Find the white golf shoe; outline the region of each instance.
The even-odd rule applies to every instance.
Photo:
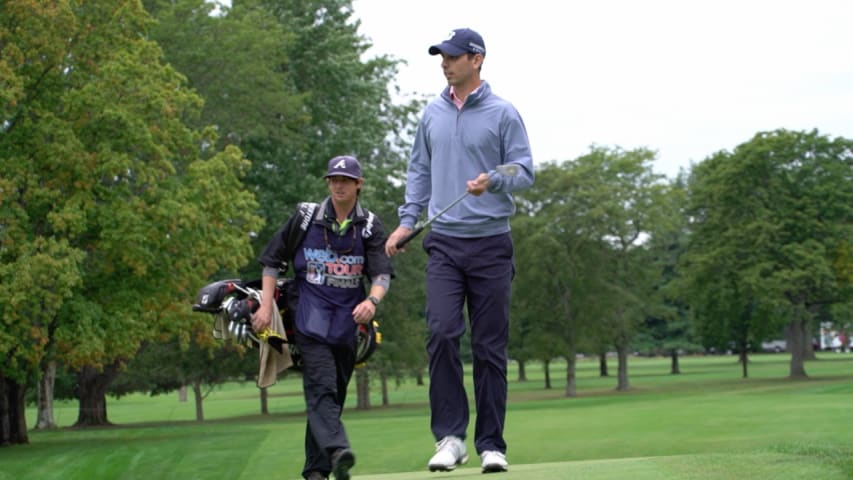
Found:
[[[460,438],[453,436],[447,436],[436,444],[436,452],[429,461],[428,465],[429,471],[451,471],[455,469],[457,465],[461,465],[467,463],[468,457],[465,444]]]
[[[505,472],[508,468],[508,462],[507,462],[504,454],[498,451],[493,451],[485,451],[481,453],[481,461],[482,473],[488,473]]]

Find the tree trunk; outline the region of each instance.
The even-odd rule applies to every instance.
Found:
[[[388,376],[385,371],[381,371],[380,374],[381,393],[382,399],[382,406],[386,406],[390,405],[388,386]]]
[[[57,428],[53,413],[54,388],[56,375],[56,363],[53,361],[46,361],[41,366],[41,377],[38,383],[38,393],[37,400],[38,408],[36,429],[53,429]]]
[[[17,444],[29,444],[26,424],[25,405],[25,398],[26,386],[18,383],[11,379],[7,378],[0,374],[0,446],[7,446]]]
[[[805,308],[800,308],[798,313],[790,323],[787,328],[787,337],[790,338],[789,347],[791,358],[789,372],[789,378],[796,379],[801,379],[808,378],[804,367],[805,349],[806,338],[808,338],[806,324],[807,326]]]
[[[620,344],[616,345],[617,355],[618,360],[617,369],[618,374],[617,377],[617,391],[624,391],[629,390],[630,386],[629,385],[627,368],[628,364],[628,347],[620,342]]]
[[[527,380],[526,369],[526,362],[523,360],[519,360],[517,361],[518,367],[518,381],[521,382],[526,382]]]
[[[204,421],[203,404],[202,384],[201,380],[192,380],[192,388],[194,395],[195,406],[196,416],[196,421],[200,422]]]
[[[567,366],[566,379],[566,387],[565,396],[573,398],[577,396],[576,389],[576,357],[574,352],[570,352],[566,357]]]
[[[550,360],[545,360],[543,364],[544,373],[545,381],[545,389],[551,389],[552,387],[550,373]]]
[[[268,390],[265,386],[261,388],[259,388],[260,394],[260,399],[261,415],[269,415],[268,404]]]
[[[357,402],[356,408],[360,410],[366,410],[370,409],[369,386],[368,368],[366,366],[361,368],[356,369]]]
[[[183,403],[187,402],[188,398],[188,394],[187,387],[185,384],[180,386],[179,391],[178,389],[179,402]]]
[[[88,366],[84,367],[77,373],[79,393],[79,405],[78,418],[73,427],[82,427],[111,425],[107,418],[106,390],[118,373],[117,363],[104,368],[103,372],[98,372],[94,367]]]
[[[673,349],[670,354],[671,358],[671,374],[680,374],[679,357],[677,349]]]
[[[607,377],[609,376],[607,360],[607,356],[606,352],[600,352],[599,355],[599,373],[600,377]]]
[[[745,347],[741,347],[738,354],[739,356],[739,362],[742,366],[742,378],[748,378],[748,352]]]
[[[418,371],[416,375],[416,385],[419,386],[423,386],[425,385],[424,376],[422,371]]]

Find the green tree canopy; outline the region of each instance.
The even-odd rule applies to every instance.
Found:
[[[188,77],[188,83],[206,99],[198,125],[214,125],[222,135],[220,142],[237,144],[254,164],[245,181],[258,193],[260,215],[267,220],[265,228],[258,232],[253,249],[258,252],[300,201],[317,201],[328,193],[322,180],[329,157],[345,153],[357,155],[362,164],[366,181],[360,200],[378,214],[389,229],[396,227],[396,209],[403,196],[401,183],[389,180],[404,178],[409,144],[420,103],[415,101],[402,105],[392,103],[391,91],[398,61],[383,56],[365,58],[370,44],[359,33],[349,0],[289,1],[236,0],[218,16],[210,16],[212,6],[201,0],[145,0],[146,6],[158,22],[150,34],[162,47],[170,64]],[[385,344],[370,364],[371,371],[381,368],[383,375],[400,375],[423,364],[421,313],[423,309],[422,282],[393,281],[392,292],[379,310]],[[395,260],[399,280],[422,271],[420,254]],[[242,270],[242,277],[253,278],[261,274],[257,262],[249,262]]]
[[[719,152],[695,168],[690,181],[691,240],[685,262],[696,305],[706,312],[704,320],[711,325],[733,325],[745,332],[743,338],[748,341],[761,341],[770,332],[786,328],[792,353],[790,373],[792,377],[806,376],[803,361],[812,321],[821,305],[849,302],[851,292],[849,251],[853,232],[853,141],[841,138],[833,139],[818,133],[778,130],[760,133],[731,152]]]
[[[89,367],[98,370],[133,355],[142,341],[168,330],[180,331],[195,318],[188,313],[188,300],[205,277],[223,268],[237,269],[252,252],[248,232],[261,228],[254,196],[239,180],[251,166],[235,146],[219,151],[208,147],[216,143],[214,131],[188,128],[202,107],[201,98],[186,86],[184,77],[163,62],[160,48],[145,37],[151,20],[137,1],[82,3],[66,1],[48,5],[20,0],[5,2],[0,21],[5,78],[0,82],[15,86],[12,100],[3,105],[0,144],[0,207],[3,213],[0,223],[0,280],[4,285],[0,305],[6,334],[0,338],[0,350],[9,361],[1,367],[3,375],[22,382],[46,356],[59,359],[71,368]]]

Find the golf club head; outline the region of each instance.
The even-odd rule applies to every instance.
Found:
[[[496,173],[500,174],[501,176],[512,177],[516,176],[519,171],[519,166],[515,164],[504,164],[498,165],[495,169]]]

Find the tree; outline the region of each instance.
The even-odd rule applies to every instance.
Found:
[[[598,353],[612,345],[616,347],[619,360],[618,389],[628,389],[627,360],[632,340],[647,313],[654,307],[652,291],[658,283],[659,270],[649,249],[650,242],[669,220],[666,200],[669,188],[650,168],[655,153],[645,149],[626,151],[616,148],[593,147],[590,152],[570,162],[544,165],[537,173],[537,181],[533,188],[521,195],[519,219],[512,224],[524,230],[518,245],[518,275],[519,293],[535,326],[521,326],[528,331],[536,331],[537,350],[547,358],[553,348],[560,348],[568,363],[567,396],[574,395],[574,359],[581,348]],[[520,346],[516,340],[511,347],[518,350]]]
[[[519,381],[525,381],[525,364],[531,360],[540,360],[543,364],[546,390],[552,388],[550,373],[550,362],[566,353],[568,347],[562,337],[556,337],[548,330],[554,323],[546,320],[558,314],[559,310],[555,311],[554,302],[541,295],[542,277],[548,274],[539,270],[543,266],[539,259],[549,262],[548,256],[542,257],[542,246],[533,241],[534,235],[541,234],[542,223],[540,217],[524,214],[520,214],[512,219],[512,229],[514,241],[516,245],[516,277],[513,282],[511,312],[509,354],[519,365]]]
[[[197,421],[204,421],[203,401],[215,388],[230,380],[244,380],[257,373],[257,350],[247,350],[245,346],[232,341],[214,342],[209,333],[209,324],[195,329],[188,344],[183,346],[177,337],[156,341],[146,342],[135,357],[129,361],[127,367],[110,386],[109,393],[118,397],[134,392],[146,392],[153,396],[173,392],[189,385],[193,392]]]
[[[367,58],[365,54],[371,45],[358,31],[359,21],[353,18],[352,0],[240,0],[232,2],[233,7],[226,17],[244,15],[253,8],[262,8],[267,17],[276,20],[286,37],[279,47],[285,58],[284,63],[274,65],[281,78],[281,90],[299,101],[300,121],[292,124],[292,132],[299,141],[283,141],[276,138],[250,139],[241,143],[241,147],[255,164],[248,181],[257,187],[263,217],[268,220],[267,227],[258,235],[261,243],[273,233],[297,202],[324,196],[326,192],[322,181],[328,159],[340,154],[353,154],[361,161],[370,185],[365,196],[368,207],[381,214],[385,212],[376,202],[372,192],[381,192],[376,187],[391,178],[404,178],[405,162],[421,101],[411,101],[399,106],[393,103],[394,97],[389,95],[400,61],[383,55]],[[391,199],[398,204],[402,194],[398,188]],[[384,219],[396,218],[385,214]],[[389,212],[396,213],[396,207]]]
[[[215,125],[227,142],[237,143],[254,164],[246,180],[257,190],[261,216],[268,220],[256,238],[254,248],[257,252],[300,201],[319,199],[326,195],[322,180],[328,158],[347,152],[360,158],[367,181],[360,201],[383,219],[388,229],[395,227],[396,209],[403,195],[400,182],[385,181],[405,178],[405,161],[422,101],[396,105],[389,94],[399,61],[383,56],[364,59],[370,44],[358,32],[358,22],[352,19],[351,1],[281,1],[237,0],[219,16],[210,16],[210,7],[203,0],[153,1],[144,2],[160,23],[151,33],[163,47],[167,58],[207,100],[199,123]],[[382,379],[400,374],[414,363],[410,355],[423,349],[408,347],[423,337],[406,334],[417,330],[422,304],[419,282],[394,282],[393,292],[380,308],[386,344],[364,372],[379,372]],[[396,260],[397,278],[404,278],[403,271],[418,272],[419,256]],[[255,262],[244,266],[243,275],[251,277],[258,274]],[[243,81],[249,71],[253,82]]]
[[[816,132],[777,131],[760,133],[731,152],[720,151],[695,168],[690,180],[691,240],[686,265],[693,287],[694,297],[712,317],[706,317],[711,323],[735,319],[740,331],[741,351],[746,351],[746,343],[761,340],[784,325],[788,333],[788,342],[791,353],[790,378],[805,378],[804,360],[814,317],[822,305],[850,302],[851,292],[849,251],[853,228],[853,141],[823,136]]]
[[[651,163],[656,155],[646,148],[627,151],[616,148],[594,148],[590,153],[578,159],[578,180],[587,182],[586,194],[575,199],[584,209],[589,211],[606,258],[605,283],[604,296],[608,312],[602,320],[616,349],[618,361],[617,370],[617,390],[628,390],[627,364],[632,342],[639,327],[654,304],[652,303],[654,286],[659,283],[659,273],[649,247],[652,238],[657,236],[669,218],[665,208],[668,189],[661,175],[653,173]]]
[[[565,396],[572,397],[576,395],[576,359],[582,339],[592,326],[602,304],[596,301],[596,293],[601,291],[601,251],[598,240],[591,239],[587,212],[573,201],[587,185],[576,181],[572,164],[567,162],[561,165],[547,164],[537,170],[537,180],[533,187],[519,195],[519,213],[513,220],[513,226],[519,225],[522,233],[515,248],[518,268],[514,284],[514,298],[523,298],[526,305],[533,307],[528,318],[536,320],[530,327],[530,338],[537,344],[533,351],[547,364],[558,353],[567,363]],[[511,339],[512,348],[517,348],[517,340]]]
[[[256,237],[255,251],[276,230],[298,202],[322,195],[320,166],[325,164],[321,156],[306,158],[312,153],[304,138],[313,121],[318,121],[306,105],[311,93],[296,89],[290,50],[297,37],[260,0],[235,0],[230,8],[222,7],[221,15],[212,15],[214,4],[205,0],[144,0],[144,4],[157,21],[149,35],[163,48],[165,60],[187,77],[188,84],[206,100],[194,126],[212,125],[219,133],[218,146],[236,144],[253,163],[247,179],[257,192],[259,200],[258,213],[268,221]]]
[[[105,387],[124,364],[154,332],[176,331],[188,336],[188,325],[195,321],[186,302],[208,275],[223,268],[236,269],[250,253],[249,231],[260,229],[254,196],[239,181],[250,166],[236,147],[214,150],[215,133],[187,128],[187,120],[197,116],[202,103],[177,72],[162,62],[159,47],[144,38],[150,19],[135,1],[90,3],[59,2],[49,8],[28,1],[6,1],[0,22],[8,84],[22,86],[3,107],[0,140],[2,227],[0,231],[0,279],[5,287],[0,300],[5,335],[0,340],[0,349],[9,360],[3,366],[3,376],[24,388],[26,378],[35,378],[37,367],[52,359],[78,371],[81,391],[79,425],[106,423]]]
[[[677,178],[672,181],[660,206],[664,210],[663,219],[655,235],[649,239],[648,244],[654,267],[660,274],[658,283],[654,287],[649,309],[643,326],[635,339],[636,349],[649,354],[668,355],[671,359],[670,374],[680,374],[679,351],[691,352],[702,351],[702,346],[698,343],[689,305],[679,292],[680,280],[678,268],[679,259],[685,250],[688,239],[687,216],[685,210],[687,192],[685,172],[681,172]]]

